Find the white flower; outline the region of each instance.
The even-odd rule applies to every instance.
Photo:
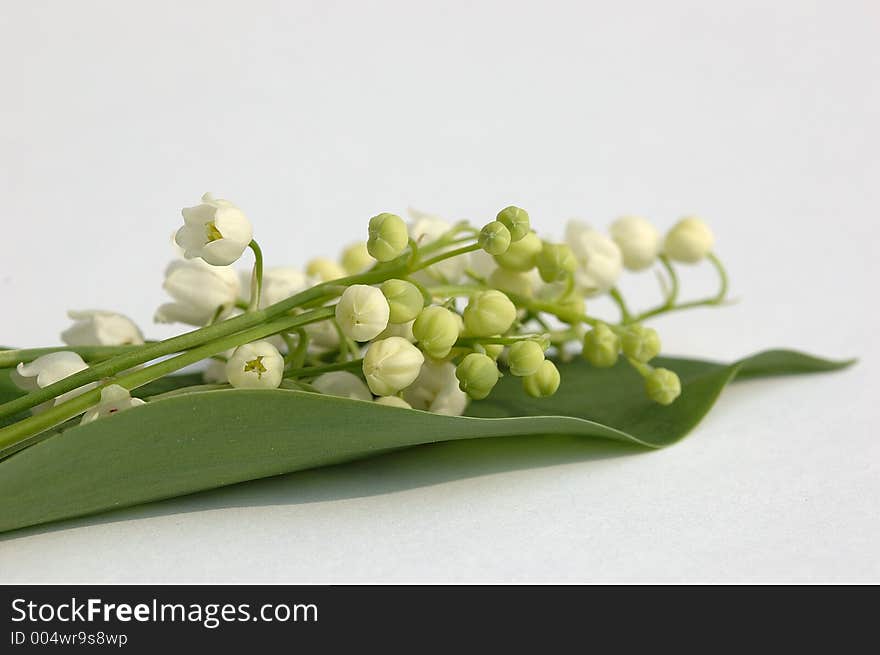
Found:
[[[89,367],[78,354],[70,351],[61,351],[40,356],[29,363],[19,363],[14,371],[10,373],[11,380],[21,389],[28,392],[44,388]],[[34,408],[34,414],[65,401],[93,388],[96,384],[92,383],[63,394]]]
[[[228,313],[235,303],[239,295],[240,285],[239,277],[235,270],[229,267],[210,266],[198,260],[194,261],[179,260],[171,263],[166,270],[163,288],[174,298],[175,302],[163,304],[156,312],[155,321],[163,323],[180,322],[202,327],[213,318],[219,307],[224,307],[222,314]]]
[[[375,402],[379,404],[394,407],[400,408],[411,409],[411,405],[401,398],[397,396],[384,396],[376,399]]]
[[[665,253],[673,260],[686,263],[697,263],[710,253],[714,244],[714,236],[708,226],[701,219],[694,217],[687,217],[680,221],[667,233],[664,246]]]
[[[370,389],[374,394],[382,396],[393,395],[410,385],[418,375],[424,359],[422,352],[402,337],[388,337],[390,338],[372,342],[365,355],[363,363],[363,372]]]
[[[352,285],[345,289],[335,309],[335,318],[340,328],[345,335],[356,341],[364,342],[374,338],[387,328],[390,314],[390,308],[386,298],[380,289],[366,285]]]
[[[622,271],[622,255],[618,246],[607,236],[579,221],[571,220],[566,227],[566,240],[578,262],[578,267],[575,273],[575,281],[585,295],[598,295],[606,292],[614,286]]]
[[[373,397],[364,381],[353,373],[345,371],[335,371],[320,375],[312,383],[313,387],[323,394],[365,401],[372,401]]]
[[[340,341],[339,333],[331,320],[327,320],[306,324],[304,329],[309,338],[309,351],[319,352],[330,349],[338,348]]]
[[[651,266],[655,261],[661,248],[661,238],[657,229],[648,221],[640,217],[632,216],[625,216],[614,221],[609,230],[612,238],[621,250],[625,267],[630,270],[635,271],[643,270]]]
[[[131,319],[123,315],[109,311],[97,310],[84,310],[80,311],[70,310],[67,315],[76,322],[61,334],[62,341],[67,345],[76,346],[102,345],[111,346],[144,344],[144,340],[141,332]]]
[[[306,268],[306,273],[309,277],[317,279],[321,281],[329,281],[345,277],[347,274],[344,268],[338,263],[328,258],[318,257],[308,262]]]
[[[420,247],[436,241],[451,229],[452,225],[446,221],[437,217],[411,208],[409,213],[414,219],[408,227],[409,235]],[[452,284],[460,282],[469,264],[471,258],[467,255],[460,255],[437,263],[427,269],[416,274],[414,278],[418,281],[428,283],[440,281]],[[456,248],[458,246],[448,246],[431,255],[440,254]]]
[[[284,366],[284,360],[276,347],[266,341],[258,341],[237,347],[227,362],[226,367],[226,373],[230,384],[236,388],[277,388],[280,384],[283,376]]]
[[[275,267],[264,270],[261,295],[259,308],[264,308],[286,299],[315,285],[315,281],[300,270],[292,267]],[[240,272],[242,301],[248,304],[250,300],[251,272]]]
[[[81,424],[85,424],[93,421],[99,418],[105,417],[137,406],[144,405],[144,401],[138,398],[132,398],[128,389],[116,384],[111,384],[101,390],[101,396],[100,403],[85,413],[81,420]]]
[[[175,237],[176,243],[184,249],[184,255],[187,259],[200,258],[209,264],[216,266],[230,265],[239,259],[252,240],[252,226],[241,210],[229,201],[215,198],[209,193],[202,196],[202,203],[194,207],[184,208],[182,213],[185,223],[178,231]]]
[[[488,279],[492,273],[499,268],[497,263],[494,257],[482,249],[471,253],[469,264],[469,269],[476,275],[484,279]]]
[[[421,368],[419,375],[413,383],[403,391],[403,398],[414,408],[447,415],[458,416],[464,412],[468,402],[468,396],[459,387],[459,382],[456,376],[456,366],[450,362],[436,362],[428,359]]]
[[[377,335],[377,339],[383,339],[394,336],[403,338],[411,343],[415,343],[416,339],[413,332],[414,320],[405,323],[397,324],[389,323],[386,329],[381,334]]]

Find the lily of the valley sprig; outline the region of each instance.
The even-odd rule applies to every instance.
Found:
[[[0,418],[23,416],[0,430],[0,456],[19,450],[71,421],[105,420],[120,412],[134,411],[152,399],[137,397],[138,388],[194,364],[203,364],[205,385],[175,390],[176,395],[210,389],[291,389],[449,415],[462,415],[469,402],[486,399],[504,374],[522,379],[522,393],[535,398],[552,396],[565,381],[556,364],[580,353],[594,368],[612,367],[622,358],[641,376],[647,397],[664,406],[673,403],[682,391],[677,373],[651,364],[662,348],[658,333],[643,322],[659,314],[725,302],[728,276],[713,250],[715,238],[701,219],[685,217],[664,234],[642,217],[624,217],[613,222],[607,234],[580,221],[570,221],[560,242],[535,230],[525,209],[509,206],[483,221],[450,223],[415,211],[409,224],[396,214],[384,212],[366,221],[366,238],[344,247],[338,259],[315,258],[302,269],[289,266],[264,268],[262,252],[246,214],[234,204],[205,193],[200,204],[182,210],[184,222],[174,237],[182,255],[167,267],[163,287],[171,299],[156,309],[155,321],[196,327],[164,341],[145,341],[141,330],[129,318],[108,310],[70,311],[73,323],[60,334],[67,347],[0,351],[0,365],[15,366],[12,381],[27,393],[0,406]],[[655,268],[664,283],[660,303],[641,312],[632,311],[618,284],[624,270],[641,273]],[[712,297],[681,301],[677,267],[706,261],[717,270],[720,290]],[[620,310],[612,320],[588,313],[590,298],[607,294]],[[233,265],[252,259],[252,270],[243,273]]]

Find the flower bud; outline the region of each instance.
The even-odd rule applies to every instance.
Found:
[[[695,217],[687,217],[678,222],[667,234],[665,240],[664,251],[673,260],[686,263],[697,263],[710,253],[714,244],[714,236],[705,222]]]
[[[504,351],[504,345],[500,344],[482,344],[483,349],[485,352],[485,354],[494,360],[497,361]]]
[[[142,399],[131,397],[129,390],[117,384],[112,384],[105,387],[101,390],[100,400],[99,404],[84,413],[81,420],[81,424],[85,424],[100,418],[106,417],[131,408],[146,404]]]
[[[634,324],[626,328],[623,333],[620,340],[621,344],[621,348],[625,355],[641,362],[648,362],[660,353],[661,345],[659,336],[654,328],[649,328],[639,324]]]
[[[457,340],[460,333],[459,322],[455,313],[443,307],[437,306],[432,306],[424,309],[416,319],[413,325],[413,333],[420,346],[425,353],[434,358],[439,359],[446,357]]]
[[[345,289],[335,309],[335,318],[342,332],[348,337],[356,341],[365,342],[378,336],[388,326],[390,311],[390,307],[382,292],[377,288],[366,285],[352,285]]]
[[[512,243],[506,252],[501,255],[495,256],[496,262],[502,267],[513,271],[524,272],[528,271],[534,268],[536,264],[536,259],[542,248],[542,244],[540,238],[533,232],[529,232],[519,240]]]
[[[537,342],[530,340],[523,340],[512,344],[509,348],[507,357],[509,369],[511,374],[518,377],[525,377],[537,373],[542,364],[545,359],[544,351]]]
[[[661,244],[660,234],[652,224],[643,218],[632,216],[626,216],[618,219],[612,223],[609,231],[613,240],[621,250],[624,265],[628,270],[637,271],[646,269],[654,263],[660,250]]]
[[[372,401],[373,397],[368,387],[360,377],[348,371],[333,371],[321,375],[312,381],[312,386],[319,392],[323,394],[364,401]]]
[[[271,344],[266,341],[258,341],[237,347],[227,362],[226,371],[229,382],[234,388],[277,388],[280,384],[283,376],[284,366],[283,358],[277,349]]]
[[[511,234],[507,227],[499,221],[494,221],[485,225],[479,234],[478,243],[483,250],[492,255],[501,255],[507,251],[511,243]]]
[[[394,259],[402,253],[408,244],[409,237],[407,227],[402,218],[394,214],[388,213],[382,213],[370,219],[368,228],[369,236],[367,243],[367,248],[370,255],[380,262],[386,262]]]
[[[533,296],[533,276],[530,274],[517,272],[498,267],[489,275],[488,282],[490,286],[506,293],[528,298]]]
[[[76,322],[61,334],[62,341],[67,345],[78,346],[98,345],[115,346],[131,344],[143,344],[144,340],[141,332],[131,319],[123,315],[109,311],[93,310],[76,311],[70,310],[67,315]]]
[[[394,336],[404,338],[411,343],[415,343],[416,339],[413,333],[413,329],[414,320],[404,323],[396,324],[390,322],[386,329],[375,338],[382,339]]]
[[[516,307],[505,294],[497,290],[488,290],[475,293],[470,299],[463,313],[464,326],[469,335],[480,337],[486,337],[508,332],[516,317]]]
[[[622,271],[623,261],[620,249],[615,242],[600,232],[579,221],[569,221],[566,230],[566,240],[579,264],[575,272],[575,280],[582,293],[593,296],[604,293],[614,287]]]
[[[404,399],[397,396],[384,396],[376,399],[375,402],[382,405],[407,409],[412,409],[411,405],[406,401]]]
[[[374,394],[381,396],[393,395],[409,386],[418,376],[424,360],[422,352],[402,337],[390,337],[385,339],[372,342],[368,348],[363,361],[363,372],[370,389]]]
[[[668,405],[678,398],[681,392],[681,385],[680,380],[676,373],[664,368],[656,368],[647,375],[645,379],[645,390],[650,399],[662,405]]]
[[[599,323],[584,336],[582,356],[595,367],[606,368],[614,366],[617,361],[621,345],[619,336],[607,325],[603,323]]]
[[[486,355],[478,353],[469,353],[456,368],[456,376],[459,381],[459,388],[474,399],[482,399],[488,396],[500,377],[496,362]]]
[[[557,390],[560,384],[560,375],[558,370],[554,364],[549,360],[545,359],[541,364],[537,372],[529,376],[523,378],[523,387],[526,393],[531,396],[537,398],[545,397],[553,395]]]
[[[577,262],[570,247],[564,244],[556,244],[544,242],[541,249],[536,258],[536,264],[542,280],[547,283],[557,282],[565,279],[577,269]]]
[[[172,297],[175,302],[165,303],[157,309],[154,320],[161,323],[181,322],[197,326],[202,326],[208,323],[221,307],[221,317],[228,313],[235,304],[240,292],[240,278],[232,267],[211,266],[199,260],[178,260],[171,263],[166,269],[163,287]]]
[[[365,271],[375,264],[375,260],[369,253],[366,242],[357,242],[347,247],[343,250],[340,258],[342,267],[348,275],[355,275]]]
[[[498,213],[496,220],[501,223],[508,229],[512,242],[517,242],[524,238],[530,231],[530,221],[528,213],[525,210],[515,206],[509,206]]]
[[[390,308],[389,323],[406,323],[416,318],[423,308],[424,304],[424,299],[417,286],[407,281],[398,279],[391,279],[382,283],[380,288],[386,299]]]
[[[183,209],[182,214],[185,223],[175,235],[175,241],[184,251],[185,259],[200,258],[210,265],[217,266],[230,265],[239,259],[252,240],[252,226],[241,210],[229,201],[215,198],[209,193],[202,195],[202,203],[197,206]]]
[[[310,277],[316,278],[322,281],[329,281],[341,278],[346,276],[346,271],[340,264],[330,259],[322,257],[311,259],[307,264],[306,269],[306,274]]]

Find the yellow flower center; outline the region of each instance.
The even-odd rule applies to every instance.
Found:
[[[256,373],[259,379],[261,379],[262,374],[268,370],[262,363],[263,356],[259,356],[252,360],[246,362],[244,368],[244,372],[248,373]]]
[[[212,242],[223,238],[223,236],[216,226],[213,221],[212,221],[205,224],[208,242]]]

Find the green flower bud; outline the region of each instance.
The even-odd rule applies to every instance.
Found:
[[[398,279],[391,279],[382,283],[380,288],[388,303],[390,310],[389,323],[406,323],[416,318],[423,308],[424,304],[424,299],[418,288],[413,284],[407,281]]]
[[[525,377],[537,373],[545,359],[544,351],[537,342],[530,340],[526,340],[516,342],[510,346],[508,354],[508,363],[511,374],[518,377]]]
[[[471,353],[465,357],[456,369],[455,374],[459,381],[459,388],[472,398],[480,400],[488,396],[500,377],[496,362],[487,355],[477,353]]]
[[[525,210],[515,206],[509,206],[499,212],[497,216],[496,220],[504,225],[509,230],[512,242],[517,242],[524,238],[530,231],[530,221],[528,213]]]
[[[500,357],[504,350],[504,345],[500,344],[483,344],[482,346],[484,350],[486,355],[493,359],[497,361],[499,357]]]
[[[481,231],[478,240],[478,244],[483,250],[492,255],[499,255],[505,253],[508,249],[511,243],[511,234],[507,227],[499,221],[493,221],[484,226]]]
[[[529,376],[523,378],[523,387],[526,393],[531,396],[537,398],[545,397],[553,395],[557,390],[560,384],[560,374],[553,362],[545,359],[541,364],[537,372]]]
[[[341,264],[348,275],[354,275],[362,272],[370,268],[375,262],[374,258],[369,254],[366,242],[359,242],[346,247],[341,254]]]
[[[464,324],[468,334],[478,337],[485,337],[505,333],[512,325],[516,317],[516,307],[505,294],[497,290],[488,290],[474,293],[463,313]]]
[[[488,278],[489,285],[504,292],[528,298],[533,296],[533,279],[529,274],[517,272],[498,267],[493,271]]]
[[[547,283],[557,282],[565,279],[574,272],[577,267],[577,262],[570,247],[565,244],[555,244],[545,242],[536,258],[536,264],[541,277]]]
[[[421,311],[413,325],[413,333],[423,351],[430,356],[436,359],[441,359],[447,356],[458,338],[460,333],[458,320],[454,312],[439,306],[430,306]]]
[[[382,213],[370,219],[368,228],[369,236],[367,243],[367,248],[370,255],[380,262],[384,262],[392,260],[401,254],[407,246],[409,238],[407,227],[403,219],[392,213]]]
[[[525,272],[534,268],[536,264],[536,259],[542,248],[542,243],[539,237],[533,232],[530,232],[521,239],[511,244],[506,253],[494,257],[496,261],[501,267],[514,271]]]
[[[681,392],[681,385],[680,380],[676,373],[664,368],[656,368],[647,375],[645,379],[645,390],[650,399],[662,405],[668,405],[675,401],[679,396]]]
[[[626,328],[621,338],[621,349],[627,356],[641,362],[648,362],[660,353],[661,343],[657,332],[652,328],[647,328],[640,324],[635,324]]]
[[[322,281],[329,281],[345,277],[346,273],[342,266],[330,259],[322,257],[318,257],[309,261],[306,266],[306,275],[313,278],[316,278]]]
[[[619,337],[609,326],[604,323],[600,323],[585,335],[582,354],[587,361],[594,366],[602,368],[612,367],[617,361],[621,345]]]

